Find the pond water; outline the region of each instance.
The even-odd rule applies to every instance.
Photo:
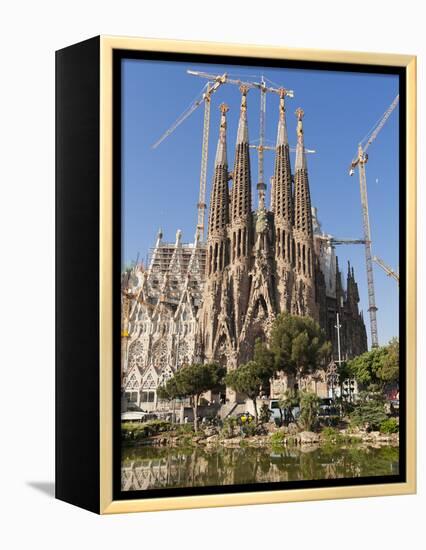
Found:
[[[263,448],[245,447],[231,448],[217,447],[209,449],[199,448],[171,448],[144,446],[124,448],[122,454],[122,491],[149,489],[242,484],[248,483],[347,478],[386,475],[397,475],[399,471],[399,448],[395,446],[367,447],[359,445],[340,446],[336,445],[311,446],[278,448]]]

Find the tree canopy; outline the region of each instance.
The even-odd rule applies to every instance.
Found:
[[[256,423],[258,422],[258,415],[256,399],[260,395],[261,387],[269,383],[269,380],[274,372],[265,367],[265,363],[252,360],[240,366],[236,369],[229,372],[228,373],[225,378],[225,383],[237,392],[244,394],[253,401]]]
[[[217,387],[222,383],[226,368],[214,363],[207,364],[193,364],[183,367],[177,371],[175,375],[162,386],[157,389],[157,394],[160,398],[169,400],[177,398],[191,397],[192,401],[194,416],[194,428],[197,432],[198,424],[197,412],[199,396],[203,393]]]
[[[373,393],[364,391],[359,394],[357,405],[351,415],[351,422],[358,426],[375,430],[379,429],[381,424],[387,419],[384,403],[384,396],[379,393]]]
[[[348,367],[353,377],[363,389],[372,390],[382,389],[389,383],[397,382],[399,377],[399,343],[397,339],[394,339],[386,346],[375,348],[353,359],[348,362]]]
[[[293,375],[299,380],[304,376],[312,373],[320,367],[323,363],[331,354],[331,343],[326,341],[325,334],[317,323],[311,317],[305,317],[295,316],[288,314],[280,314],[275,320],[272,327],[270,342],[270,347],[275,357],[275,369],[284,372],[288,375]]]

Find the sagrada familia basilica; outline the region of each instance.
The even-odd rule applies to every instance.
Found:
[[[219,135],[210,197],[207,242],[203,241],[197,232],[194,243],[184,244],[179,230],[174,243],[166,243],[160,230],[147,268],[137,265],[122,275],[122,369],[123,389],[129,398],[146,410],[158,408],[156,388],[169,378],[182,366],[192,362],[215,361],[234,369],[251,358],[256,338],[266,340],[276,315],[283,312],[314,318],[324,330],[337,358],[337,341],[336,320],[339,313],[341,355],[344,360],[367,351],[367,336],[362,314],[358,310],[359,297],[353,269],[348,264],[346,289],[342,282],[342,274],[330,239],[322,231],[316,212],[311,203],[303,124],[304,111],[297,109],[297,140],[295,165],[292,173],[286,123],[285,92],[280,95],[279,114],[274,173],[271,179],[271,199],[269,209],[265,203],[266,185],[262,182],[257,183],[258,205],[253,210],[247,114],[247,89],[243,87],[233,169],[229,169],[227,157],[227,106],[222,103]],[[271,394],[281,390],[271,384]]]

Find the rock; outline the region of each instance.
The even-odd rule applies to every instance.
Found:
[[[305,431],[304,431],[299,434],[299,440],[301,444],[311,444],[318,443],[320,439],[319,435],[313,432]]]
[[[290,423],[287,428],[287,430],[288,434],[293,435],[297,434],[298,432],[298,428],[296,424],[294,423]]]
[[[224,439],[220,442],[225,446],[230,447],[239,446],[242,439],[241,437],[237,437],[233,438]]]
[[[299,452],[305,454],[313,452],[320,448],[320,445],[316,443],[311,443],[313,444],[309,444],[301,446]]]
[[[209,427],[204,430],[204,433],[207,438],[208,437],[216,435],[218,432],[218,430],[214,427]]]
[[[219,437],[216,433],[215,435],[212,435],[206,438],[206,443],[216,443],[218,441]]]
[[[268,422],[270,423],[265,424],[265,428],[269,434],[271,434],[281,430],[282,429],[273,422]]]

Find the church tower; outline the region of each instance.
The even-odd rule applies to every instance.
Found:
[[[232,332],[235,336],[236,344],[236,351],[238,351],[240,337],[247,309],[250,292],[250,279],[249,275],[252,251],[252,211],[251,178],[247,113],[247,98],[248,88],[241,85],[241,104],[235,151],[234,167],[232,176],[233,182],[231,193],[231,210],[229,230],[230,252],[230,269],[227,280],[227,284],[229,291],[229,296],[232,306]]]
[[[250,255],[251,235],[251,181],[247,113],[247,96],[248,88],[241,85],[242,98],[235,153],[234,169],[233,174],[233,183],[231,195],[231,224],[230,229],[231,251],[231,261],[243,264],[247,264]]]
[[[203,343],[203,356],[208,360],[212,360],[215,353],[217,333],[219,329],[220,315],[222,305],[223,284],[225,269],[229,261],[229,242],[227,233],[229,221],[229,195],[228,182],[229,178],[227,156],[226,131],[227,127],[226,114],[229,110],[227,104],[220,104],[221,117],[218,142],[215,161],[214,173],[210,198],[209,219],[207,241],[206,284],[204,290],[204,298],[200,317],[201,325],[201,339]]]
[[[271,207],[274,215],[275,237],[275,259],[278,283],[277,288],[278,295],[277,300],[281,312],[291,311],[291,298],[293,286],[292,250],[293,228],[293,208],[292,185],[290,158],[286,121],[285,98],[285,92],[283,88],[280,92],[279,117],[275,157],[275,164],[271,198]]]
[[[215,169],[210,201],[208,233],[207,277],[222,272],[228,262],[227,237],[227,226],[229,222],[229,201],[228,178],[228,171],[226,139],[226,114],[229,109],[226,104],[221,104],[220,108],[221,112],[221,118],[219,136],[215,161]]]
[[[294,181],[294,215],[292,257],[295,268],[295,284],[292,302],[292,313],[298,315],[309,315],[318,321],[318,310],[315,300],[314,250],[313,241],[313,232],[311,202],[308,176],[307,163],[304,142],[303,123],[304,111],[300,108],[296,109],[297,122],[297,142]]]

